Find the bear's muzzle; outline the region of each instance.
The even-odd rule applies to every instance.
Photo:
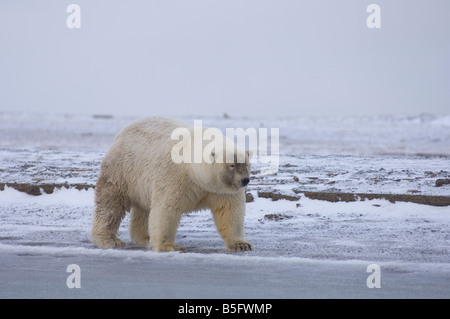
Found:
[[[244,187],[249,183],[249,178],[245,177],[246,178],[241,179],[241,186]]]

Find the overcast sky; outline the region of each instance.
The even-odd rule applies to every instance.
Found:
[[[450,0],[369,0],[142,0],[120,1],[5,0],[0,2],[0,110],[24,110],[72,113],[154,115],[221,115],[225,112],[232,116],[364,115],[369,114],[417,114],[421,113],[450,114]],[[367,6],[372,3],[380,4],[381,12],[381,29],[369,29],[366,24]],[[68,29],[66,7],[73,2],[81,7],[81,29]]]

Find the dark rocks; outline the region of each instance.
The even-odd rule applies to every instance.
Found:
[[[442,186],[446,184],[450,184],[450,179],[437,179],[435,183],[435,186],[438,187]]]

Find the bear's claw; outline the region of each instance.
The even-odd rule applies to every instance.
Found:
[[[252,250],[252,245],[249,243],[245,241],[239,241],[229,246],[225,251],[230,252],[234,252],[247,251]]]

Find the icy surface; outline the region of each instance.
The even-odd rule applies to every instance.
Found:
[[[398,116],[330,119],[324,118],[265,119],[204,119],[204,124],[221,127],[280,127],[280,170],[277,175],[263,176],[260,164],[255,165],[248,191],[255,201],[247,203],[246,239],[253,244],[254,251],[234,254],[223,253],[224,247],[209,211],[190,213],[181,219],[176,242],[186,247],[187,253],[156,254],[130,242],[127,215],[119,230],[119,237],[128,244],[125,249],[105,250],[95,248],[88,238],[94,207],[94,189],[55,188],[52,194],[33,196],[6,186],[0,193],[0,297],[75,297],[244,298],[375,297],[450,298],[450,208],[379,199],[349,202],[330,202],[311,199],[303,195],[306,191],[374,193],[450,196],[450,185],[435,187],[436,178],[450,178],[450,118],[424,115],[415,117]],[[0,183],[94,185],[102,158],[119,130],[135,119],[85,115],[54,115],[4,112],[0,114]],[[68,289],[66,285],[66,266],[75,263],[82,268],[82,289]],[[366,287],[367,266],[373,263],[381,266],[381,289],[370,289]],[[263,198],[257,194],[264,191],[293,196],[292,200]]]

